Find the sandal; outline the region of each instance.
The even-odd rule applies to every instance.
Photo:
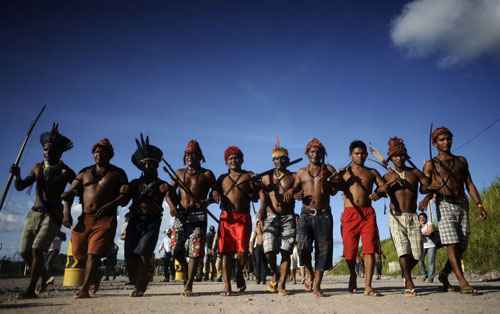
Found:
[[[447,275],[443,273],[439,273],[438,278],[438,279],[442,284],[443,286],[443,290],[446,292],[451,292],[455,291],[455,289],[450,283],[448,280],[448,275]]]
[[[237,295],[237,294],[231,291],[224,291],[220,293],[220,296],[233,296]]]
[[[267,285],[266,290],[271,293],[277,293],[278,291],[277,287],[277,283],[273,281],[270,281]]]
[[[357,292],[357,281],[355,277],[353,281],[350,277],[349,281],[348,290],[351,294],[356,294]]]
[[[461,294],[466,294],[470,295],[475,296],[481,295],[481,293],[476,289],[470,286],[462,288],[459,290]]]
[[[364,292],[364,296],[378,297],[383,296],[382,294],[378,292],[373,289],[369,289],[371,290],[365,290]]]
[[[412,288],[414,289],[404,289],[404,293],[403,293],[405,297],[413,297],[417,296],[417,294],[416,289]]]
[[[278,291],[277,291],[280,296],[285,296],[289,295],[289,292],[285,289],[278,289]]]
[[[304,283],[304,288],[306,292],[312,292],[312,281],[308,280],[305,280]]]

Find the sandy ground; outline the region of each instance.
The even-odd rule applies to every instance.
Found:
[[[385,295],[381,297],[365,297],[360,293],[353,295],[346,293],[347,277],[326,277],[323,287],[328,297],[318,299],[303,290],[301,285],[289,285],[290,295],[285,297],[265,292],[265,286],[249,282],[247,292],[239,296],[225,297],[218,295],[223,287],[222,283],[210,282],[195,283],[195,295],[189,298],[179,296],[183,286],[179,283],[162,283],[157,277],[143,298],[132,298],[128,296],[131,290],[131,286],[124,286],[126,280],[122,277],[110,282],[103,282],[102,289],[95,298],[83,300],[74,300],[72,289],[59,287],[62,278],[57,278],[56,285],[51,288],[49,292],[34,300],[16,300],[15,296],[27,283],[26,279],[0,279],[0,313],[55,313],[59,314],[68,313],[72,314],[83,313],[193,313],[288,313],[421,313],[500,313],[500,282],[472,282],[483,294],[479,296],[471,296],[453,292],[441,292],[437,283],[433,284],[418,282],[419,296],[410,298],[401,295],[402,280],[390,278],[374,281],[374,286]],[[362,286],[361,279],[357,286]]]

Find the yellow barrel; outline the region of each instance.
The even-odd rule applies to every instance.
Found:
[[[84,275],[84,269],[79,267],[79,260],[74,257],[72,253],[72,248],[71,241],[68,241],[67,254],[67,259],[64,272],[63,285],[65,287],[74,287],[79,286],[83,283]]]
[[[184,272],[182,271],[182,267],[180,263],[179,263],[177,259],[175,259],[175,281],[184,281]]]

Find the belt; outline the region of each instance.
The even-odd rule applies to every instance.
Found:
[[[453,197],[442,195],[438,195],[436,199],[438,201],[444,201],[449,203],[458,204],[462,204],[466,202],[466,199],[462,198]]]
[[[305,213],[303,214],[314,216],[322,214],[329,213],[330,211],[330,209],[326,209],[302,208],[302,213]]]

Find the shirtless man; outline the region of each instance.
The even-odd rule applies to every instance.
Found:
[[[472,180],[467,161],[464,157],[452,154],[451,149],[453,136],[450,130],[442,126],[434,130],[432,134],[432,143],[438,151],[438,155],[431,160],[426,161],[424,165],[424,173],[431,181],[431,186],[423,191],[436,194],[436,203],[439,231],[442,244],[446,246],[448,255],[448,260],[447,264],[438,277],[446,290],[453,289],[448,280],[448,276],[452,270],[459,283],[461,293],[477,295],[477,290],[471,287],[464,277],[461,266],[461,260],[466,248],[470,230],[468,218],[469,212],[464,186],[480,211],[480,218],[487,219],[487,213],[483,205],[478,191]]]
[[[173,187],[167,195],[166,199],[170,209],[170,214],[174,218],[175,238],[175,246],[173,249],[173,255],[180,263],[186,279],[184,289],[182,295],[191,297],[194,278],[198,269],[200,263],[203,263],[204,249],[204,242],[206,238],[208,197],[210,190],[214,188],[215,184],[215,177],[212,171],[201,167],[201,162],[206,162],[197,140],[190,140],[186,147],[183,160],[186,167],[176,171],[176,176],[183,182],[172,182]],[[192,193],[188,193],[179,187],[179,183],[184,186]],[[188,264],[185,257],[189,257],[189,264]]]
[[[291,193],[289,189],[285,194],[295,193],[299,193],[302,199],[303,205],[297,227],[297,236],[298,248],[301,261],[304,266],[305,287],[306,291],[312,291],[315,296],[319,297],[323,296],[321,289],[321,283],[324,271],[332,268],[333,240],[333,221],[330,204],[330,196],[332,196],[337,192],[335,182],[336,170],[331,166],[325,164],[326,149],[318,139],[314,138],[307,144],[305,152],[309,160],[309,164],[305,167],[298,170],[295,179],[294,186]],[[311,254],[313,249],[313,243],[315,252],[315,265],[313,273]],[[284,195],[284,201],[290,199],[290,195]]]
[[[71,203],[74,196],[79,196],[83,210],[78,222],[72,230],[71,241],[73,254],[77,259],[83,261],[86,257],[84,282],[75,298],[89,298],[90,285],[94,283],[94,292],[98,289],[97,272],[98,260],[106,256],[113,246],[117,223],[117,207],[126,205],[128,198],[125,194],[127,182],[127,174],[121,169],[109,163],[114,154],[113,148],[109,140],[105,138],[94,145],[92,149],[95,164],[81,170],[68,191],[63,194],[63,199]]]
[[[159,178],[157,170],[163,155],[162,151],[157,147],[150,144],[148,136],[144,142],[144,140],[141,133],[141,141],[136,140],[138,148],[132,157],[132,162],[142,173],[141,177],[136,179],[132,180],[125,191],[128,198],[133,200],[129,210],[129,220],[125,234],[125,255],[127,259],[127,267],[128,273],[134,280],[135,288],[130,295],[133,297],[139,297],[143,296],[149,282],[153,255],[158,239],[163,212],[162,204],[169,188],[166,182]]]
[[[267,290],[273,293],[277,292],[281,295],[287,295],[288,293],[285,286],[290,262],[290,256],[294,247],[296,232],[296,227],[294,213],[295,200],[293,197],[294,174],[285,169],[289,162],[288,152],[284,147],[276,146],[272,152],[272,158],[275,168],[274,173],[262,177],[262,187],[259,193],[260,206],[258,217],[263,227],[263,235],[264,241],[263,246],[267,262],[272,272],[272,280],[268,283]],[[276,255],[281,252],[281,261],[279,271],[276,262]]]
[[[215,201],[220,204],[221,211],[220,216],[218,249],[222,257],[222,269],[224,284],[224,291],[221,295],[228,296],[233,295],[231,285],[231,279],[232,261],[234,254],[237,254],[237,261],[236,284],[240,292],[246,291],[246,284],[243,275],[243,269],[246,263],[247,254],[249,249],[249,242],[252,226],[250,212],[250,208],[251,202],[257,200],[257,188],[252,179],[253,173],[242,169],[243,157],[242,151],[237,146],[230,146],[225,150],[224,155],[225,162],[229,169],[228,173],[221,175],[217,180],[216,188],[213,194]]]
[[[349,267],[350,272],[349,289],[350,293],[356,293],[356,276],[355,267],[360,235],[362,240],[362,251],[364,263],[365,279],[365,287],[364,294],[368,296],[379,296],[381,295],[372,288],[372,280],[374,268],[374,253],[379,250],[379,238],[375,212],[370,203],[380,198],[385,191],[385,185],[383,180],[379,173],[374,169],[368,168],[364,165],[368,155],[366,144],[361,141],[357,140],[351,143],[349,149],[351,160],[351,165],[341,171],[341,176],[343,180],[344,204],[344,211],[341,217],[341,226],[343,241],[343,255]],[[375,183],[378,188],[378,192],[372,192]]]
[[[393,136],[388,143],[388,151],[387,156],[394,166],[384,175],[384,179],[387,185],[387,190],[390,200],[390,205],[389,226],[392,238],[399,258],[399,262],[405,279],[405,285],[404,296],[416,296],[415,286],[412,279],[411,272],[413,268],[421,258],[422,248],[422,239],[419,221],[416,213],[417,205],[418,188],[419,184],[424,187],[428,184],[428,180],[420,170],[408,167],[404,164],[408,158],[407,150],[402,139]]]
[[[20,252],[26,264],[31,266],[31,275],[29,287],[17,297],[23,299],[36,298],[35,288],[40,277],[42,281],[42,291],[46,286],[47,274],[45,274],[44,252],[48,250],[50,245],[59,231],[62,223],[68,227],[71,223],[70,205],[66,202],[62,202],[61,195],[64,191],[67,184],[71,183],[75,177],[74,171],[61,161],[62,154],[73,147],[72,141],[58,132],[58,124],[54,124],[51,131],[43,133],[40,138],[40,142],[43,148],[43,161],[36,164],[25,179],[21,178],[20,168],[14,165],[10,169],[15,178],[15,189],[20,191],[36,183],[36,198],[33,206],[26,219],[21,238]]]

